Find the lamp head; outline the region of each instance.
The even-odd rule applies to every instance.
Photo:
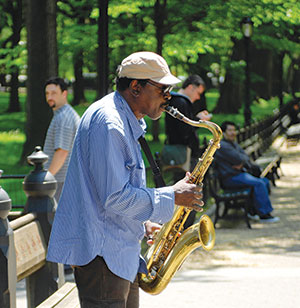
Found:
[[[253,22],[250,17],[244,17],[241,22],[241,29],[244,36],[244,37],[248,38],[252,36],[253,28]]]

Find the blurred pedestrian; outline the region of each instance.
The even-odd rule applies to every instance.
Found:
[[[49,126],[46,137],[43,150],[49,157],[48,161],[45,164],[45,168],[49,170],[54,175],[57,182],[57,189],[54,197],[58,203],[65,178],[75,135],[79,124],[80,118],[76,111],[68,104],[67,97],[67,85],[63,78],[55,77],[46,81],[45,86],[45,90],[46,100],[48,104],[53,111],[53,117]]]

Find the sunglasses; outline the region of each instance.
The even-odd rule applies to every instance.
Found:
[[[161,87],[154,83],[150,80],[148,80],[147,83],[161,90],[162,95],[165,96],[167,95],[172,91],[173,87],[174,86],[166,85],[161,86]]]

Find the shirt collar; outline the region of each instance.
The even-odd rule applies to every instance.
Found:
[[[117,90],[115,93],[115,101],[118,106],[126,112],[128,123],[131,128],[134,138],[138,141],[139,137],[145,134],[147,126],[145,121],[143,118],[139,120],[136,117],[132,111],[128,103],[127,102]]]
[[[53,110],[54,115],[56,115],[63,111],[66,107],[67,108],[68,103],[67,105],[67,103],[63,105],[59,108],[55,110]]]
[[[173,96],[177,96],[185,98],[191,105],[192,103],[190,99],[187,95],[180,93],[171,91],[173,92],[169,93]]]

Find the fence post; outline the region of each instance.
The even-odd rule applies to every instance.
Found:
[[[48,245],[50,234],[56,208],[56,202],[53,197],[56,191],[57,183],[53,175],[48,171],[43,168],[43,164],[48,160],[48,156],[41,150],[41,147],[37,146],[32,154],[27,157],[28,162],[36,168],[26,176],[23,183],[23,188],[27,197],[27,201],[24,209],[24,213],[36,213],[43,233],[46,244]],[[64,284],[64,273],[62,264],[55,264],[47,261],[46,264],[38,271],[26,278],[27,300],[28,308],[36,307],[38,305],[56,291],[60,286]]]
[[[13,231],[10,226],[7,218],[12,206],[11,205],[11,200],[6,192],[0,187],[0,307],[7,308],[16,308],[16,285],[17,281],[16,274],[16,255],[14,243]],[[0,178],[3,171],[0,169]]]

